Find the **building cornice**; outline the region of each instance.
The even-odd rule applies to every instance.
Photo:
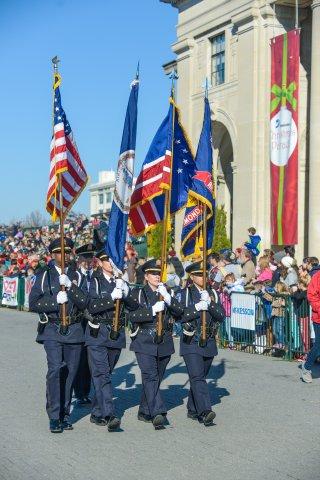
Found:
[[[108,188],[114,188],[115,186],[115,181],[111,182],[107,182],[99,183],[92,184],[88,187],[89,191],[101,189]]]
[[[172,46],[172,51],[177,55],[184,53],[188,51],[194,47],[195,43],[195,42],[192,38],[188,38],[175,42]]]
[[[172,71],[177,69],[177,60],[175,59],[172,60],[162,65],[163,70],[166,75],[169,75]]]
[[[160,2],[170,4],[174,7],[178,8],[179,4],[181,4],[183,0],[160,0]]]

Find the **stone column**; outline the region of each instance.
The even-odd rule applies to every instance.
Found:
[[[311,87],[310,110],[310,140],[309,163],[309,230],[308,255],[320,256],[320,0],[314,0],[312,4],[312,41],[311,64]]]

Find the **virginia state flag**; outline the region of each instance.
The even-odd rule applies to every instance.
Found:
[[[132,235],[142,235],[164,219],[164,191],[171,187],[171,195],[170,212],[174,213],[180,209],[187,203],[188,193],[195,170],[195,164],[191,148],[186,134],[181,124],[179,110],[171,97],[168,113],[159,128],[152,142],[139,174],[131,200],[130,218]]]
[[[183,257],[186,258],[193,256],[199,242],[202,236],[203,214],[203,205],[207,205],[207,251],[209,254],[212,246],[214,231],[214,211],[215,205],[213,179],[212,180],[213,164],[213,158],[211,128],[211,119],[209,101],[205,96],[204,105],[204,114],[203,125],[195,160],[196,166],[196,171],[192,179],[192,185],[189,191],[189,196],[183,224],[181,239],[181,252]]]
[[[119,157],[113,201],[109,221],[109,226],[107,239],[105,245],[106,251],[115,266],[121,271],[123,270],[127,232],[128,217],[130,208],[130,202],[132,190],[134,162],[136,142],[137,120],[137,107],[139,86],[139,82],[137,79],[132,82],[130,95],[127,108]]]

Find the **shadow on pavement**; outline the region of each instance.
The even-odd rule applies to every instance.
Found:
[[[136,362],[132,361],[115,369],[112,376],[114,400],[117,414],[122,417],[125,411],[139,405],[142,389],[142,385],[136,383],[136,376],[131,370],[136,366]],[[225,361],[223,358],[219,364],[212,366],[208,375],[207,380],[209,387],[212,405],[220,404],[222,398],[230,395],[227,389],[218,387],[218,380],[223,377],[225,373]],[[169,411],[183,404],[189,393],[188,380],[183,384],[169,385],[162,390],[162,394]],[[71,415],[71,420],[74,424],[91,413],[91,405],[85,406],[81,406],[73,405],[73,409]],[[187,375],[185,364],[182,361],[177,364],[167,368],[164,378],[165,379],[175,374],[182,374]],[[91,389],[91,399],[93,396],[93,389]],[[118,388],[124,383],[124,387]]]
[[[218,387],[218,380],[224,376],[225,372],[225,361],[223,358],[219,364],[212,366],[207,377],[212,405],[215,405],[221,403],[221,398],[231,395],[227,389]],[[170,410],[184,403],[184,399],[188,397],[189,391],[188,385],[189,381],[188,380],[183,384],[169,385],[167,389],[163,390],[162,394],[169,411]],[[180,363],[171,367],[166,370],[165,378],[166,378],[173,374],[187,374],[184,362],[180,362]]]
[[[141,391],[141,387],[138,393],[134,393],[137,389],[135,383],[135,374],[130,371],[137,364],[133,361],[115,369],[112,375],[112,381],[114,398],[117,414],[122,416],[125,410],[137,404],[136,397],[140,399]],[[70,418],[73,424],[77,422],[91,413],[91,405],[79,406],[73,400],[73,407]],[[94,391],[92,384],[91,385],[90,398],[93,399]],[[117,388],[125,381],[125,387],[121,389]]]

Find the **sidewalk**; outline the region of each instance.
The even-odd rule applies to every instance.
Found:
[[[299,380],[298,364],[261,356],[225,350],[221,350],[210,373],[209,381],[217,415],[215,425],[208,429],[186,417],[185,403],[188,390],[187,377],[183,362],[177,354],[171,360],[163,386],[163,393],[169,409],[168,416],[170,423],[166,430],[155,432],[149,424],[138,422],[136,418],[141,387],[139,371],[133,354],[125,349],[114,375],[114,392],[119,413],[123,415],[122,432],[109,434],[106,429],[89,424],[89,410],[85,408],[73,410],[75,430],[55,436],[49,433],[45,407],[45,381],[46,363],[43,348],[35,343],[36,315],[0,308],[0,373],[2,386],[0,400],[0,480],[106,480],[150,480],[235,480],[282,480],[286,479],[315,480],[319,478],[319,445],[320,417],[319,413],[320,377],[309,386]]]

